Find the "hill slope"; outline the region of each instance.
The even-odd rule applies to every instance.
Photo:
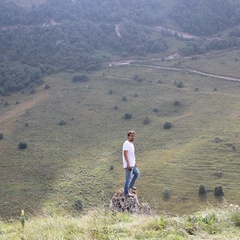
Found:
[[[71,80],[75,73],[61,73],[44,79],[50,89],[37,88],[35,94],[15,94],[4,99],[0,109],[1,132],[5,135],[1,143],[1,187],[1,215],[11,215],[23,208],[31,212],[40,212],[45,209],[72,210],[76,201],[80,201],[85,209],[108,202],[113,192],[123,186],[124,176],[121,160],[121,146],[126,137],[126,132],[133,128],[137,132],[136,147],[137,157],[141,176],[137,183],[140,200],[146,200],[155,210],[183,213],[195,211],[209,204],[219,204],[219,199],[214,197],[213,191],[216,185],[223,186],[226,201],[237,204],[239,200],[237,180],[238,176],[239,136],[238,122],[239,114],[239,83],[180,72],[128,65],[130,66],[108,67],[88,75],[90,80],[85,83],[75,83]],[[209,193],[204,201],[198,196],[199,184],[204,184]],[[18,143],[23,141],[28,142],[28,149],[18,150]],[[173,128],[169,130],[163,128],[164,122],[172,122]],[[238,64],[233,57],[226,54],[221,59],[232,59],[232,64]],[[170,199],[165,201],[162,194],[166,191],[170,191]],[[130,113],[133,119],[127,120],[123,119],[126,113]],[[213,60],[215,70],[222,67]],[[146,117],[150,120],[150,124],[143,124]],[[211,59],[205,60],[205,64],[211,65]],[[183,82],[183,87],[177,87],[179,82]],[[193,62],[185,60],[185,66]],[[58,125],[62,120],[67,125]],[[200,59],[195,62],[200,63],[204,59]],[[176,100],[181,104],[175,105]],[[175,62],[168,62],[170,66]],[[222,173],[219,178],[218,172]]]

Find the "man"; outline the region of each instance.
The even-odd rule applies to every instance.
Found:
[[[138,177],[139,177],[140,173],[138,169],[136,164],[135,151],[134,145],[133,143],[135,139],[135,132],[133,131],[129,131],[127,134],[127,140],[124,142],[122,151],[123,167],[125,170],[125,175],[126,177],[124,185],[124,193],[125,197],[131,196],[133,195],[129,193],[130,189],[135,190],[136,190],[136,187],[134,187],[135,182]]]

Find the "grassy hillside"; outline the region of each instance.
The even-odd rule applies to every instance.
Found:
[[[227,239],[239,239],[240,229],[239,231],[240,215],[238,206],[226,206],[226,208],[214,209],[213,208],[190,215],[170,217],[166,215],[154,215],[150,216],[138,215],[131,215],[124,213],[117,213],[101,210],[94,210],[83,216],[71,216],[47,215],[36,217],[31,217],[25,218],[24,228],[20,222],[15,220],[11,222],[0,222],[1,233],[0,233],[1,239],[72,239],[70,240],[79,239],[157,239],[181,240],[186,239],[216,239],[220,240]]]
[[[238,182],[239,170],[239,100],[240,83],[232,82],[187,73],[135,66],[106,66],[102,70],[88,74],[90,80],[85,83],[72,83],[72,77],[78,73],[63,73],[51,76],[44,79],[49,88],[38,87],[36,93],[15,94],[2,98],[0,108],[0,133],[4,133],[4,139],[0,140],[1,160],[0,179],[1,183],[0,208],[1,216],[14,216],[22,209],[32,213],[73,211],[76,201],[81,201],[84,210],[104,204],[108,204],[113,193],[123,186],[124,174],[122,169],[121,148],[128,129],[134,129],[137,133],[135,144],[138,164],[141,174],[137,184],[140,202],[148,202],[154,211],[161,212],[185,214],[194,212],[211,205],[221,206],[223,199],[215,198],[213,192],[216,185],[221,185],[225,193],[224,200],[230,203],[239,204]],[[222,61],[205,61],[207,67],[212,66],[211,72],[216,74],[221,73],[223,67],[222,62],[228,62],[232,55],[226,54],[221,56]],[[198,198],[199,184],[204,184],[208,192],[206,199]],[[18,150],[18,144],[23,141],[28,142],[28,149]],[[171,122],[174,128],[167,130],[163,129],[164,122]],[[163,199],[163,191],[171,192],[168,201]],[[132,119],[128,120],[123,119],[126,112],[132,114]],[[237,77],[239,73],[236,68],[230,75]],[[142,123],[147,116],[150,121],[149,125]],[[193,62],[185,60],[184,64],[190,67]],[[143,81],[133,79],[136,73]],[[195,66],[201,69],[200,58]],[[175,86],[182,81],[183,89]],[[176,65],[177,61],[162,64]],[[181,106],[174,106],[175,101],[179,101]],[[58,125],[61,120],[66,122],[66,125]],[[237,67],[238,61],[232,61]],[[218,172],[223,173],[219,177]],[[123,101],[124,96],[127,100]]]

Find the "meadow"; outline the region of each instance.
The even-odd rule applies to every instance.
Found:
[[[239,206],[226,206],[220,209],[209,209],[189,215],[171,217],[166,215],[133,215],[126,213],[112,212],[105,209],[92,210],[85,215],[79,215],[74,217],[69,215],[62,216],[56,215],[44,215],[36,217],[22,215],[20,219],[9,222],[4,222],[0,221],[0,233],[1,239],[64,239],[69,239],[73,240],[82,239],[86,240],[91,239],[144,239],[163,239],[176,240],[193,239],[197,240],[204,239],[220,239],[218,240],[230,239],[239,240],[239,225],[240,221]]]
[[[1,180],[0,212],[2,217],[16,216],[22,208],[30,214],[49,213],[70,213],[75,211],[76,202],[81,202],[84,211],[100,206],[109,204],[112,194],[123,186],[124,174],[122,167],[121,152],[122,144],[129,129],[134,129],[137,133],[135,145],[138,164],[141,174],[137,182],[139,202],[148,202],[153,210],[158,213],[177,214],[189,214],[211,206],[220,206],[225,202],[232,204],[239,204],[239,151],[240,147],[239,118],[240,83],[232,82],[183,72],[169,71],[133,65],[111,67],[107,64],[97,72],[88,73],[89,81],[85,83],[74,83],[71,78],[79,73],[69,72],[48,76],[44,80],[51,88],[38,87],[36,93],[30,94],[30,90],[2,98],[0,108],[0,132],[4,134],[4,139],[0,140],[1,156],[0,182]],[[215,185],[222,185],[225,197],[216,198],[213,193]],[[200,183],[207,188],[206,198],[200,198],[198,194]],[[215,62],[213,73],[221,74],[222,65]],[[27,142],[28,146],[25,150],[18,149],[18,144],[23,141]],[[163,129],[164,122],[171,122],[173,127],[169,129]],[[229,62],[230,55],[222,55],[222,61]],[[165,191],[171,194],[167,201],[163,197]],[[124,119],[126,113],[131,114],[131,119]],[[184,83],[181,89],[176,85],[180,82]],[[230,75],[237,77],[237,69]],[[62,121],[66,125],[58,125]],[[175,107],[176,100],[180,103]]]

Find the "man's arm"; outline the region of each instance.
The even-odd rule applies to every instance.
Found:
[[[129,171],[131,167],[129,163],[128,154],[128,150],[124,150],[124,156],[125,160],[127,163],[127,168]]]

